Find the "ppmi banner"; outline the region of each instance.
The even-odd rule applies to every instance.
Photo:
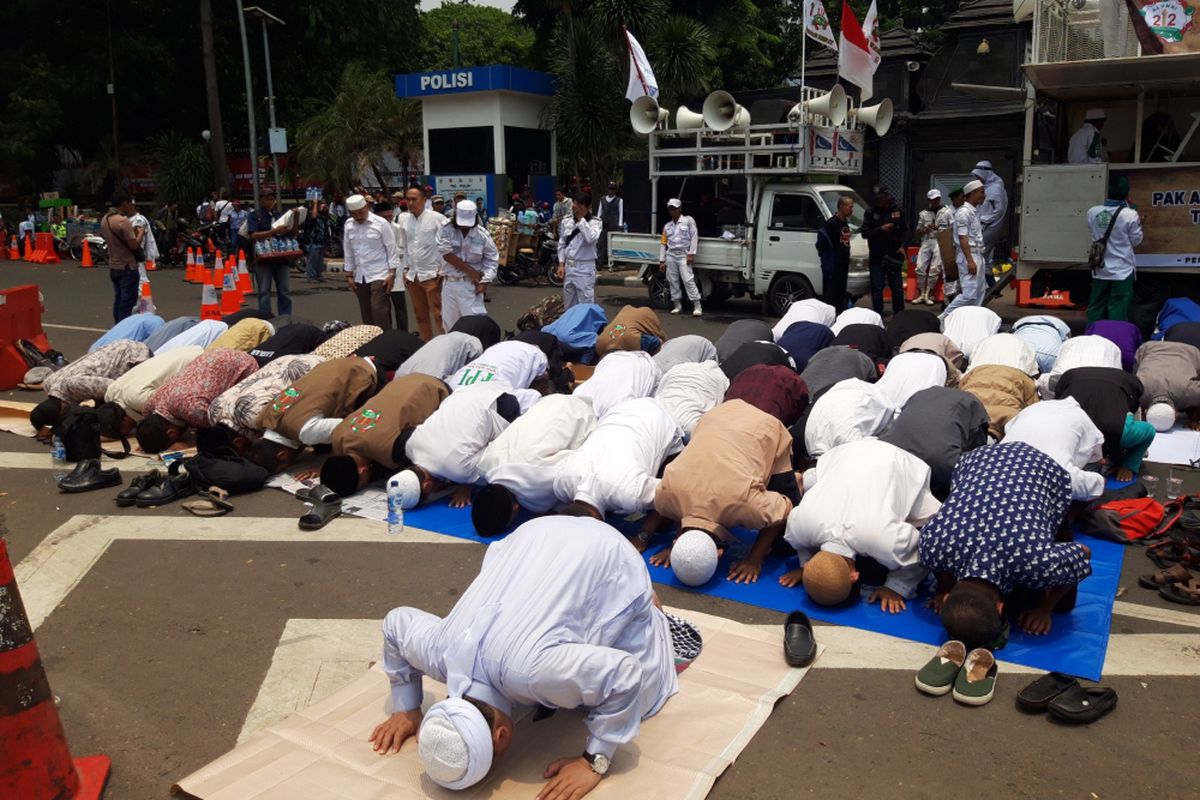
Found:
[[[1129,201],[1142,217],[1143,243],[1135,249],[1138,267],[1189,267],[1200,268],[1200,167],[1119,167],[1112,164],[1110,171],[1127,176],[1130,186]]]

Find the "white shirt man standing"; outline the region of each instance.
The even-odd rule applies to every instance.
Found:
[[[443,261],[441,272],[444,281],[442,289],[442,319],[446,329],[452,328],[459,318],[467,315],[486,314],[483,295],[496,274],[499,262],[498,250],[486,229],[478,225],[477,209],[474,201],[464,200],[457,204],[453,221],[442,227],[439,233],[438,245]]]
[[[959,278],[960,292],[941,315],[943,319],[955,309],[965,306],[981,304],[986,285],[984,276],[988,265],[985,248],[983,230],[977,209],[985,200],[984,182],[975,179],[964,186],[965,201],[955,214],[954,235]]]
[[[404,271],[403,280],[411,300],[420,338],[427,342],[444,332],[442,317],[442,286],[441,267],[444,262],[438,245],[438,235],[446,221],[445,217],[426,205],[424,193],[419,185],[413,184],[404,193],[409,210],[400,215],[399,223],[405,232],[405,241],[403,261]]]
[[[938,241],[938,233],[953,226],[954,214],[950,209],[943,205],[941,192],[937,189],[932,189],[926,194],[930,206],[919,213],[916,232],[920,238],[920,246],[917,257],[916,270],[919,294],[914,303],[933,305],[932,295],[942,274],[942,265]]]
[[[375,325],[386,331],[391,329],[391,311],[389,303],[389,293],[393,285],[400,262],[400,252],[396,246],[392,224],[371,211],[363,195],[353,195],[347,198],[346,204],[350,217],[343,228],[344,268],[349,286],[357,297],[364,325]]]
[[[693,316],[701,316],[702,312],[699,290],[696,283],[692,267],[698,247],[699,234],[694,218],[682,214],[682,202],[677,198],[672,198],[667,203],[670,219],[664,227],[660,243],[659,262],[660,271],[665,271],[673,304],[670,314],[679,314],[681,310],[681,300],[684,289],[693,307]]]
[[[1116,176],[1110,181],[1109,198],[1104,204],[1092,207],[1086,215],[1092,242],[1098,241],[1108,234],[1102,267],[1093,274],[1092,289],[1088,307],[1088,324],[1101,320],[1127,320],[1132,299],[1136,268],[1136,256],[1134,250],[1144,240],[1140,215],[1126,203],[1130,186],[1126,176]]]
[[[571,203],[570,215],[561,221],[559,231],[558,256],[558,274],[563,280],[564,307],[569,308],[575,305],[594,303],[596,272],[597,246],[602,236],[602,221],[591,214],[591,195],[583,191]]]
[[[1068,146],[1068,163],[1075,164],[1098,164],[1107,162],[1107,153],[1101,133],[1106,117],[1105,111],[1101,109],[1091,109],[1086,112],[1084,124],[1071,136]]]
[[[993,169],[990,161],[982,160],[973,169],[972,174],[982,182],[985,190],[985,195],[982,201],[975,206],[983,237],[983,259],[990,265],[996,256],[995,250],[1004,234],[1008,207],[1008,196],[1003,180]]]

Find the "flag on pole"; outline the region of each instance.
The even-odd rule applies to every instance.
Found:
[[[804,24],[805,33],[816,41],[837,53],[839,47],[830,27],[829,17],[822,0],[806,0]]]
[[[873,0],[862,22],[862,29],[868,43],[873,66],[872,72],[878,69],[881,62],[881,46],[879,32],[879,23],[877,9],[877,0]]]
[[[867,101],[873,94],[873,77],[875,65],[872,61],[870,45],[862,28],[847,0],[843,0],[843,7],[841,21],[841,36],[838,61],[838,74],[861,88],[861,101]]]
[[[657,82],[647,57],[641,45],[627,29],[623,29],[626,35],[629,54],[629,78],[626,96],[631,103],[641,96],[648,96],[657,100],[659,93]]]

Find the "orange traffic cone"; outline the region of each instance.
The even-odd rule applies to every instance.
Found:
[[[217,284],[217,270],[214,269],[210,278],[203,284],[202,291],[201,320],[207,320],[211,319],[219,320],[221,316],[221,312],[216,290]]]
[[[13,235],[8,250],[8,260],[20,260],[20,249],[18,246],[16,235]]]
[[[82,241],[82,253],[80,265],[81,268],[94,268],[94,263],[89,242],[85,237]]]
[[[34,242],[32,233],[27,233],[26,245],[25,249],[24,260],[28,262],[34,261]]]
[[[237,263],[238,271],[238,284],[239,290],[243,297],[243,301],[245,301],[245,297],[253,293],[253,286],[250,275],[248,271],[246,257],[243,250],[239,250]]]
[[[70,798],[74,800],[99,800],[111,768],[111,760],[106,756],[92,756],[76,759],[72,758],[55,704],[55,696],[49,684],[15,578],[5,540],[0,537],[0,588],[6,596],[6,602],[0,605],[0,628],[6,635],[0,637],[0,683],[6,690],[0,697],[0,738],[5,744],[0,750],[0,798]]]
[[[221,315],[233,314],[239,310],[241,303],[241,298],[237,288],[237,282],[236,265],[231,255],[223,273],[221,300]]]
[[[146,271],[157,271],[156,262],[152,259],[148,259],[145,263],[145,267]]]
[[[150,282],[148,278],[143,278],[140,284],[140,297],[137,309],[137,313],[154,314],[156,311],[156,307],[153,301]]]

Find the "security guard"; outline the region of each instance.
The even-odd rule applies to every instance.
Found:
[[[483,296],[498,270],[498,251],[487,229],[478,224],[477,206],[470,199],[457,202],[453,223],[442,226],[438,238],[438,246],[443,258],[442,318],[446,329],[450,330],[461,316],[486,314]]]
[[[664,227],[660,243],[660,254],[659,263],[660,271],[665,271],[673,304],[671,314],[679,314],[681,310],[681,281],[693,308],[693,316],[702,316],[702,310],[699,291],[694,276],[693,265],[699,242],[698,228],[693,218],[682,214],[682,202],[677,198],[672,198],[667,203],[670,220]]]
[[[919,213],[916,231],[921,241],[916,264],[916,272],[920,293],[914,302],[918,304],[934,305],[931,294],[936,287],[942,272],[942,264],[937,238],[938,232],[952,227],[954,218],[951,210],[943,205],[941,192],[937,189],[932,189],[926,194],[930,206]]]
[[[597,245],[602,236],[602,221],[591,214],[591,194],[582,191],[571,202],[571,214],[559,223],[558,262],[557,276],[564,281],[563,286],[564,307],[569,308],[578,304],[593,304],[595,300]]]

